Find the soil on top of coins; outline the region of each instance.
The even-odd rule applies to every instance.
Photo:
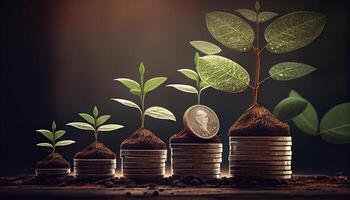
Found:
[[[123,149],[134,149],[153,150],[166,150],[167,148],[165,142],[163,141],[149,130],[144,128],[140,128],[130,136],[122,142],[120,148]]]
[[[258,105],[254,105],[247,110],[230,128],[228,134],[230,136],[289,136],[290,132],[289,125],[286,123],[282,122],[278,119],[268,110],[262,106]]]
[[[48,155],[42,160],[36,163],[36,168],[69,168],[70,166],[69,162],[63,158],[63,156],[58,153],[51,153]]]
[[[103,144],[98,142],[94,142],[91,144],[86,148],[76,154],[74,158],[77,159],[114,159],[116,158],[116,154],[114,153],[107,147]]]
[[[193,136],[194,135],[190,133],[189,130],[185,129],[184,129],[179,132],[173,135],[169,140],[170,143],[221,143],[221,142],[220,138],[216,135],[212,138],[208,139],[204,139]]]

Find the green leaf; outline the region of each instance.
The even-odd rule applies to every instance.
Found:
[[[161,119],[176,121],[176,119],[172,112],[164,108],[158,106],[154,106],[149,108],[145,111],[145,115],[147,115],[154,118]]]
[[[145,93],[149,92],[155,89],[165,82],[168,79],[165,77],[157,77],[150,79],[148,81],[147,80],[145,84],[144,91]]]
[[[316,70],[315,68],[309,65],[301,63],[291,62],[282,62],[284,63],[279,63],[271,67],[271,69],[269,71],[270,76],[274,79],[277,80],[283,81],[287,80],[291,80],[299,78],[308,74]]]
[[[249,84],[250,80],[248,72],[241,66],[233,61],[223,57],[215,55],[210,55],[208,56],[201,57],[198,65],[197,70],[199,74],[201,79],[215,89],[223,91],[232,93],[236,93],[241,92],[245,90]]]
[[[56,131],[55,134],[55,138],[56,140],[62,137],[65,133],[65,131],[63,130],[58,130],[60,131]]]
[[[216,54],[220,52],[221,52],[221,48],[216,45],[212,43],[204,41],[190,41],[190,44],[195,48],[205,54],[212,55],[212,54]]]
[[[145,72],[145,68],[143,63],[142,61],[139,67],[139,72],[141,76],[143,76]]]
[[[133,95],[141,96],[141,91],[137,89],[133,90],[130,90],[130,93],[135,94]]]
[[[116,101],[126,106],[139,109],[140,110],[141,110],[139,106],[133,102],[129,100],[123,99],[114,98],[110,100]]]
[[[83,122],[72,122],[67,124],[69,126],[71,126],[82,130],[86,130],[95,131],[94,127],[91,125],[87,123]]]
[[[187,77],[193,80],[197,81],[199,80],[199,76],[198,76],[197,72],[193,71],[195,70],[187,69],[179,69],[181,70],[176,70],[180,72]]]
[[[138,83],[135,81],[131,79],[125,78],[116,78],[118,79],[113,79],[120,82],[130,90],[140,90],[141,88],[139,84],[140,83]]]
[[[97,118],[99,111],[98,113],[98,109],[96,105],[93,110],[93,114],[94,118]]]
[[[308,103],[305,99],[298,97],[289,97],[285,99],[284,99],[276,105],[273,112],[276,117],[278,118],[282,121],[288,121],[302,113],[305,109],[307,107]]]
[[[210,87],[210,85],[205,82],[201,81],[200,86],[201,89],[199,90],[202,91]]]
[[[51,127],[54,132],[57,127],[55,121],[53,121]]]
[[[254,32],[252,28],[249,24],[239,17],[235,15],[229,13],[221,12],[211,12],[206,14],[206,21],[207,27],[212,36],[222,44],[227,47],[241,52],[246,52],[250,50],[252,46],[254,39]]]
[[[197,66],[199,61],[199,57],[200,57],[198,53],[199,52],[196,52],[194,58],[194,62],[195,66]]]
[[[270,52],[278,54],[292,51],[306,46],[316,39],[322,32],[326,22],[326,17],[322,14],[317,12],[305,11],[296,11],[280,17],[274,21],[266,28],[265,33],[265,38],[268,43],[267,48]]]
[[[273,12],[262,12],[258,14],[259,23],[262,23],[267,21],[277,16],[278,16],[278,14]]]
[[[239,9],[235,11],[239,13],[243,16],[243,17],[252,22],[256,22],[256,12],[252,10],[248,9]]]
[[[99,126],[106,122],[111,116],[109,115],[104,115],[100,116],[97,120],[96,126]]]
[[[116,124],[105,124],[107,125],[103,125],[98,128],[98,131],[106,132],[109,131],[113,131],[124,127],[124,126]]]
[[[40,143],[36,144],[36,146],[43,147],[48,147],[53,148],[52,144],[46,143]]]
[[[316,111],[313,105],[308,101],[308,105],[307,106],[303,112],[292,119],[292,120],[296,126],[304,132],[314,136],[318,135],[318,116]],[[295,97],[304,98],[299,95],[296,91],[292,90],[291,91],[288,97]]]
[[[350,103],[344,103],[336,106],[329,110],[323,117],[320,124],[320,130],[322,139],[326,140],[327,142],[334,143],[338,143],[340,144],[345,143],[349,143],[350,141]]]
[[[260,9],[260,4],[258,0],[255,2],[255,8],[258,12]]]
[[[86,113],[79,113],[80,116],[85,120],[91,124],[95,124],[95,120],[94,117],[93,117],[90,115]]]
[[[166,86],[168,87],[172,87],[178,90],[189,93],[193,93],[197,94],[198,92],[193,86],[181,84],[170,84]]]
[[[51,131],[43,129],[40,129],[35,131],[40,133],[44,136],[51,141],[53,141],[53,133]]]
[[[61,146],[67,146],[75,143],[75,141],[73,140],[63,140],[58,142],[54,145],[58,147]]]

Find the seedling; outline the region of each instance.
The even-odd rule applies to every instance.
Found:
[[[116,98],[112,98],[111,100],[118,102],[126,106],[138,109],[140,112],[141,124],[141,128],[144,128],[145,120],[146,115],[154,118],[168,120],[176,121],[176,119],[172,112],[162,107],[158,106],[153,106],[146,109],[145,106],[145,98],[148,93],[154,90],[164,83],[168,79],[165,77],[155,77],[150,79],[146,81],[144,79],[145,68],[142,62],[139,67],[140,83],[137,82],[131,79],[125,78],[118,78],[113,80],[121,82],[124,86],[128,88],[131,93],[139,97],[140,99],[141,106],[140,106],[133,102],[129,100]]]
[[[65,133],[65,131],[63,130],[56,130],[56,125],[55,121],[53,121],[51,127],[52,131],[51,131],[44,129],[39,129],[35,131],[38,132],[39,132],[49,140],[52,142],[50,143],[40,143],[36,144],[37,146],[42,147],[47,147],[52,148],[52,153],[53,155],[56,151],[56,147],[68,146],[76,142],[73,140],[62,140],[57,142],[58,139],[62,137]]]
[[[277,104],[274,110],[274,114],[282,121],[292,121],[298,128],[304,132],[313,136],[320,136],[324,140],[330,143],[341,144],[350,143],[350,102],[346,103],[340,104],[334,107],[327,112],[323,117],[319,123],[318,115],[313,105],[308,101],[297,93],[297,92],[293,90],[289,93],[289,97],[288,97]]]
[[[202,81],[202,80],[197,72],[193,70],[189,69],[180,69],[178,71],[190,79],[195,81],[196,83],[195,87],[191,86],[192,85],[178,84],[170,84],[166,86],[172,87],[178,90],[188,93],[192,93],[197,95],[197,103],[200,104],[201,99],[201,95],[202,91],[209,87],[209,85]],[[194,57],[194,62],[195,66],[197,66],[199,59],[199,55],[197,52]]]
[[[247,20],[254,23],[255,27],[255,34],[252,27],[243,19],[235,15],[224,12],[211,12],[206,14],[206,22],[208,30],[213,37],[224,46],[239,52],[253,51],[255,59],[255,76],[254,85],[250,84],[250,77],[247,71],[239,64],[227,58],[221,56],[215,55],[221,51],[219,47],[212,43],[201,41],[191,41],[191,45],[206,55],[199,58],[197,69],[200,78],[214,88],[225,92],[236,93],[242,92],[249,87],[252,91],[252,104],[256,105],[258,101],[259,88],[263,83],[271,78],[275,80],[282,81],[297,79],[310,73],[316,69],[312,66],[296,62],[284,62],[276,64],[270,68],[268,77],[260,80],[261,64],[261,54],[266,48],[270,53],[277,54],[282,54],[296,50],[306,46],[316,39],[321,33],[325,25],[325,15],[317,12],[305,11],[298,11],[287,14],[274,20],[265,30],[264,36],[266,41],[264,46],[260,47],[260,24],[274,18],[279,14],[272,12],[260,12],[260,3],[256,0],[255,10],[245,9],[235,10]]]
[[[105,123],[109,120],[111,116],[109,115],[103,115],[99,116],[99,111],[97,107],[98,106],[95,106],[92,111],[92,115],[85,113],[79,113],[79,117],[80,116],[87,122],[72,122],[67,124],[67,125],[83,130],[93,131],[95,138],[95,142],[98,142],[98,138],[99,132],[108,132],[116,130],[124,127],[124,126],[117,124],[103,124]]]

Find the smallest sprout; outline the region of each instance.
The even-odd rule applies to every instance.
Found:
[[[67,146],[72,144],[76,142],[73,140],[62,140],[57,142],[58,139],[62,137],[65,133],[65,131],[63,130],[56,130],[57,127],[55,121],[53,121],[51,127],[52,131],[41,129],[36,130],[36,132],[39,132],[49,140],[52,142],[50,143],[40,143],[36,144],[36,146],[43,147],[47,147],[52,148],[52,154],[54,154],[56,150],[56,146],[57,147]]]

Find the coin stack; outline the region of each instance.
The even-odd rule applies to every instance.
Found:
[[[75,176],[78,178],[103,178],[114,177],[115,175],[116,163],[116,159],[74,159],[74,168]]]
[[[159,179],[164,177],[165,173],[165,165],[167,158],[167,150],[131,150],[121,149],[120,154],[122,161],[122,173],[125,178],[134,179],[139,179],[154,180]]]
[[[70,172],[70,168],[36,168],[35,171],[35,175],[38,177],[62,177],[67,176]]]
[[[290,136],[231,136],[230,139],[229,167],[231,176],[236,178],[255,179],[290,179],[292,174],[291,166],[292,154],[291,148],[292,142]]]

